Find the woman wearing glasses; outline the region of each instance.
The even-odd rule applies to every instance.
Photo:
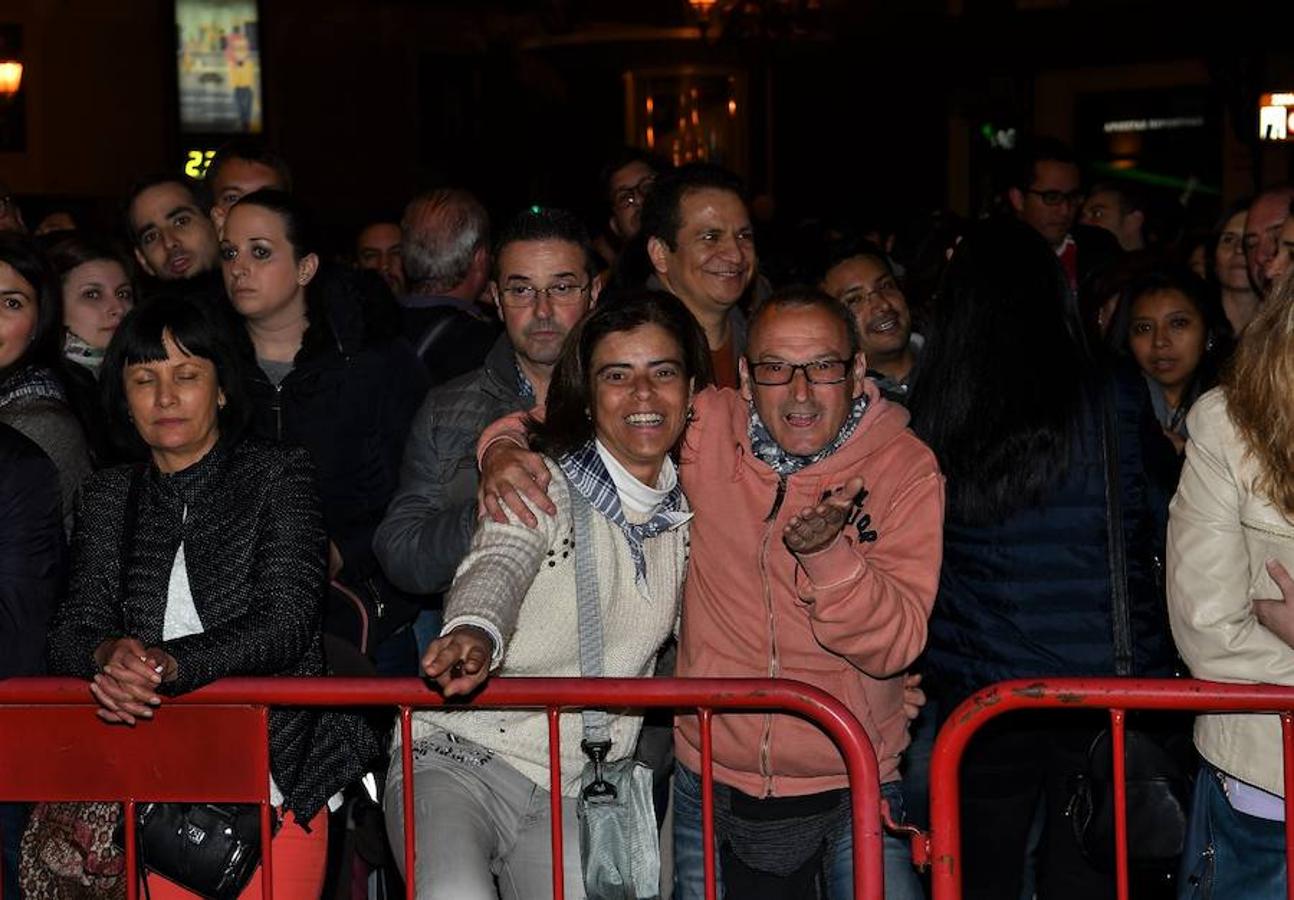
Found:
[[[604,301],[571,332],[552,375],[544,423],[529,422],[530,438],[543,453],[557,514],[538,514],[539,528],[529,529],[514,516],[506,525],[483,518],[448,595],[445,632],[423,654],[422,669],[449,697],[470,693],[493,674],[521,676],[576,676],[581,674],[576,560],[586,551],[594,562],[603,634],[605,676],[649,676],[659,648],[675,627],[687,555],[688,511],[670,452],[683,435],[694,390],[708,380],[708,352],[703,334],[680,301],[662,292],[641,292]],[[426,711],[414,715],[414,767],[418,868],[412,877],[418,897],[486,900],[551,896],[547,719],[543,711],[464,711]],[[561,760],[567,897],[583,897],[575,805],[584,761],[580,715],[561,717]],[[613,714],[609,760],[623,759],[634,750],[641,717]],[[404,831],[398,754],[393,754],[386,818],[393,845],[401,846]],[[576,518],[582,508],[589,517],[589,546],[576,540]]]
[[[251,431],[258,437],[307,449],[312,459],[329,541],[329,575],[341,588],[331,596],[363,604],[363,618],[353,619],[359,609],[329,605],[324,630],[358,642],[367,634],[367,649],[385,674],[414,674],[417,649],[409,627],[418,608],[383,577],[371,548],[373,535],[397,486],[400,461],[409,425],[427,387],[427,373],[406,342],[383,333],[365,294],[362,274],[321,266],[303,211],[288,194],[264,189],[242,197],[229,211],[219,247],[224,283],[233,308],[241,318],[252,412]]]

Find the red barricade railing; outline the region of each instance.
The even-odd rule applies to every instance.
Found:
[[[414,709],[536,708],[548,711],[554,897],[564,897],[559,712],[586,707],[678,708],[681,713],[698,712],[702,742],[703,828],[706,900],[716,897],[713,839],[712,715],[716,711],[783,712],[811,719],[833,739],[842,753],[851,788],[855,900],[880,900],[884,897],[878,763],[862,726],[839,700],[812,686],[784,679],[628,679],[524,678],[492,680],[469,704],[443,702],[439,694],[417,679],[230,678],[162,704],[154,718],[133,728],[107,725],[98,719],[85,682],[71,679],[13,679],[0,682],[0,801],[108,800],[125,802],[127,887],[129,900],[137,898],[138,884],[134,834],[136,802],[206,801],[260,804],[262,809],[263,896],[272,897],[267,727],[269,707],[398,707],[401,731],[407,896],[413,900],[416,859],[412,766],[411,714]]]
[[[1018,710],[1059,709],[1109,709],[1111,722],[1115,816],[1116,880],[1119,900],[1128,898],[1128,862],[1124,744],[1126,711],[1134,710],[1280,713],[1283,740],[1286,813],[1285,827],[1287,872],[1294,860],[1294,734],[1294,688],[1260,685],[1236,685],[1184,679],[1059,678],[1043,680],[1021,680],[998,683],[975,694],[953,711],[937,736],[930,767],[931,830],[928,838],[934,900],[960,900],[962,871],[959,770],[964,750],[979,729],[997,717]],[[1294,900],[1294,880],[1287,879],[1289,900]]]

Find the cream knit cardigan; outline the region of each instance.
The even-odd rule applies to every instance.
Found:
[[[480,520],[469,552],[458,569],[445,607],[446,622],[463,615],[489,620],[504,638],[501,666],[491,676],[579,677],[579,656],[572,506],[565,477],[552,460],[545,460],[553,476],[549,493],[558,510],[555,518],[539,512],[539,529],[531,529],[515,520],[503,526],[487,518]],[[688,524],[645,541],[647,594],[636,587],[633,562],[622,531],[594,510],[591,522],[604,636],[604,675],[608,677],[645,677],[652,672],[657,651],[675,627],[687,559]],[[468,710],[457,712],[427,710],[413,714],[414,741],[439,727],[493,751],[546,791],[549,786],[547,718],[543,710]],[[560,716],[563,795],[575,797],[586,756],[581,749],[582,721],[578,712]],[[641,715],[611,715],[612,760],[630,756],[636,744]],[[625,512],[630,521],[646,521],[644,517]]]

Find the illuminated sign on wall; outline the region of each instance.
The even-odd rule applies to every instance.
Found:
[[[1259,120],[1259,137],[1264,140],[1283,141],[1294,139],[1294,92],[1264,94],[1260,99]]]
[[[183,170],[185,175],[198,181],[204,178],[216,151],[212,149],[195,149],[186,150]]]
[[[175,0],[175,18],[178,35],[177,66],[181,130],[188,133],[261,133],[263,124],[259,21],[256,0]]]

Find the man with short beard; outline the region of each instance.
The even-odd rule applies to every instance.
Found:
[[[435,596],[436,607],[468,550],[476,520],[475,444],[486,425],[513,411],[528,411],[546,396],[549,379],[568,332],[597,298],[596,263],[586,230],[570,212],[549,209],[518,215],[504,230],[495,249],[493,277],[488,287],[506,331],[495,342],[481,367],[430,391],[413,422],[404,453],[399,488],[374,536],[373,549],[388,578],[404,591]],[[418,627],[421,647],[425,645],[432,623],[425,619]]]
[[[146,273],[161,281],[185,281],[211,272],[216,268],[218,241],[215,226],[201,208],[196,187],[183,176],[159,175],[138,181],[129,192],[126,204],[126,224],[137,261]]]
[[[867,375],[875,381],[886,399],[906,405],[910,380],[921,344],[921,336],[913,334],[911,316],[905,296],[883,251],[865,242],[860,242],[836,252],[822,280],[822,289],[847,307],[854,317],[860,336],[860,344],[868,365]]]

